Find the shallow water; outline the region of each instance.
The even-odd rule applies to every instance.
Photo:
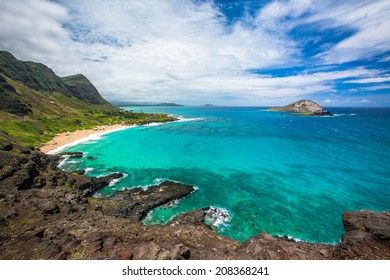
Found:
[[[172,207],[156,209],[149,214],[145,223],[167,222],[172,216],[188,210],[211,205],[228,211],[230,217],[218,226],[220,233],[240,240],[244,240],[263,231],[307,241],[333,243],[338,242],[344,232],[341,219],[342,212],[348,210],[369,209],[379,211],[390,210],[390,157],[389,153],[390,139],[390,108],[332,108],[335,117],[307,117],[293,116],[286,113],[265,111],[264,108],[202,107],[134,107],[129,109],[172,114],[184,118],[178,122],[136,127],[104,135],[100,138],[71,147],[68,151],[83,151],[96,158],[65,162],[61,167],[70,170],[89,167],[87,175],[100,176],[113,172],[126,172],[127,177],[102,190],[100,194],[107,195],[118,189],[136,186],[147,186],[169,179],[196,186],[198,190]]]

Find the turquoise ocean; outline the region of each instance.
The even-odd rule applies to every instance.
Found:
[[[197,190],[172,206],[154,209],[145,219],[146,224],[165,223],[176,214],[201,207],[212,206],[225,214],[213,222],[220,234],[243,241],[252,236],[263,232],[316,243],[338,243],[344,231],[342,221],[342,211],[366,209],[378,211],[390,211],[390,108],[329,108],[335,115],[331,117],[301,117],[282,112],[271,112],[259,107],[133,107],[124,109],[152,113],[166,113],[179,117],[181,121],[134,127],[97,137],[67,149],[69,151],[82,151],[95,158],[69,159],[62,163],[61,167],[67,170],[86,169],[89,176],[101,176],[116,172],[126,173],[126,177],[101,190],[99,196],[109,195],[117,190],[139,186],[146,187],[169,179],[196,186]]]

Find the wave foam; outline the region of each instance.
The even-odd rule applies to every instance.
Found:
[[[333,117],[348,116],[355,116],[358,114],[352,113],[346,113],[344,114],[333,114]],[[332,117],[331,115],[330,117]]]
[[[124,175],[120,178],[111,180],[108,186],[111,187],[115,185],[120,181],[127,177],[129,175],[125,173],[121,173]]]
[[[146,126],[149,127],[154,126],[159,126],[165,124],[163,123],[151,122],[153,123],[149,123],[142,126]]]
[[[161,178],[155,178],[153,181],[154,184],[157,185],[163,182],[168,180],[169,179]]]
[[[85,174],[86,174],[93,171],[95,169],[93,168],[86,168],[85,170]]]
[[[206,212],[205,221],[207,224],[212,225],[217,227],[223,224],[227,223],[231,221],[231,217],[227,209],[211,206]]]
[[[185,122],[194,121],[198,121],[205,120],[205,118],[190,118],[178,117],[178,120],[174,121],[177,122]]]

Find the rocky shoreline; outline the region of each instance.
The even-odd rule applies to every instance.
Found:
[[[59,157],[46,155],[38,150],[11,145],[0,149],[0,259],[169,259],[340,259],[390,259],[390,213],[369,211],[345,212],[342,217],[346,232],[343,236],[341,243],[335,245],[304,243],[263,233],[250,238],[244,243],[222,236],[204,222],[209,212],[210,208],[198,209],[180,214],[164,225],[145,226],[140,220],[152,209],[185,197],[194,191],[194,187],[168,181],[146,189],[135,188],[117,192],[110,197],[98,198],[91,196],[97,191],[109,185],[111,180],[119,178],[123,175],[118,173],[100,178],[93,178],[81,175],[67,173],[57,168]]]

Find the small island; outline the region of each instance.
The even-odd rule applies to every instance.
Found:
[[[300,100],[290,104],[282,107],[278,107],[270,108],[267,110],[273,111],[292,112],[300,115],[311,116],[332,116],[334,115],[330,112],[326,110],[321,106],[315,102],[310,100]]]

